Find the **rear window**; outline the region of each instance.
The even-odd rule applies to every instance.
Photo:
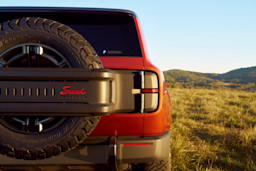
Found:
[[[121,56],[142,57],[138,37],[135,25],[133,18],[129,16],[117,16],[109,15],[111,16],[100,17],[96,17],[89,19],[82,19],[81,18],[82,22],[78,24],[69,24],[69,26],[84,36],[87,41],[91,44],[100,56]]]
[[[64,12],[60,11],[51,12],[51,10],[43,12],[39,10],[34,11],[12,12],[7,10],[7,12],[1,12],[0,15],[1,15],[0,22],[6,21],[10,19],[25,17],[39,17],[51,19],[60,22],[69,26],[84,36],[87,41],[91,44],[100,56],[123,56],[140,57],[142,56],[140,46],[136,29],[134,21],[133,16],[126,14],[120,14],[108,12],[106,13],[75,11],[68,11]]]

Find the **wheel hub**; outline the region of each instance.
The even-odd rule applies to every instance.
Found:
[[[34,43],[23,43],[25,44],[20,44],[12,47],[3,52],[0,56],[0,67],[36,67],[57,68],[69,68],[71,67],[68,61],[56,50],[48,46],[42,44]],[[28,117],[26,116],[13,117],[7,116],[3,116],[0,118],[0,122],[6,127],[17,132],[24,133],[38,133],[45,132],[51,130],[55,128],[63,122],[67,117],[37,116]]]

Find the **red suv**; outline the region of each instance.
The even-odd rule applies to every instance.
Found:
[[[152,65],[147,57],[137,17],[133,12],[124,10],[75,8],[5,7],[0,7],[0,114],[0,169],[6,170],[11,169],[69,169],[134,170],[170,170],[170,135],[169,131],[171,120],[170,103],[162,72]]]

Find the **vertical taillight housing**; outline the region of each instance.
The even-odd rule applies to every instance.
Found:
[[[143,97],[141,98],[144,99],[144,113],[151,112],[157,110],[159,101],[159,83],[158,78],[156,73],[149,71],[144,71],[144,78],[143,77],[142,79],[142,84],[145,83],[142,86],[141,93]],[[143,80],[144,79],[144,81]]]
[[[119,114],[124,113],[147,113],[156,111],[158,107],[159,103],[159,81],[158,77],[156,73],[151,71],[133,70],[115,70],[115,78],[111,86],[113,94],[111,97],[111,100],[114,106],[114,111]]]

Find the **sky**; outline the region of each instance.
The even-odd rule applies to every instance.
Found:
[[[209,73],[224,73],[237,68],[256,66],[256,0],[125,0],[45,0],[41,1],[33,0],[2,0],[0,6],[46,6],[104,8],[111,8],[126,9],[134,11],[139,18],[143,33],[149,57],[153,64],[163,71],[173,69],[178,69]]]

